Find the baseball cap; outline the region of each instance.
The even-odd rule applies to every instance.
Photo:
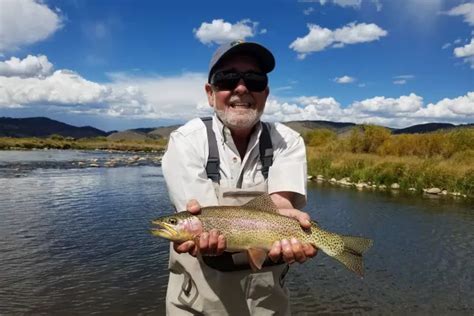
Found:
[[[242,40],[239,40],[226,43],[217,48],[212,57],[209,66],[208,82],[209,82],[214,70],[223,59],[229,56],[234,55],[247,55],[255,57],[259,64],[263,72],[268,73],[274,69],[275,65],[275,60],[273,55],[268,49],[261,45],[257,43],[253,42],[246,42]]]

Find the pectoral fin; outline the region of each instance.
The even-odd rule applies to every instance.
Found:
[[[251,248],[249,249],[248,250],[248,256],[250,265],[253,271],[256,271],[261,269],[264,262],[267,256],[267,251],[261,248]]]

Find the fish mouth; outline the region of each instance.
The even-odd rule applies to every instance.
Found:
[[[163,222],[159,220],[155,220],[151,223],[158,226],[158,228],[153,228],[152,227],[151,232],[154,236],[161,237],[166,239],[173,240],[178,234],[177,230],[175,229],[173,225]]]

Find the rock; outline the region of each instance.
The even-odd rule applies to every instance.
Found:
[[[461,193],[459,192],[451,192],[450,194],[454,196],[461,196]]]
[[[94,163],[89,164],[89,168],[90,167],[96,168],[100,166],[99,165]]]
[[[386,185],[382,184],[383,185],[379,185],[379,189],[381,190],[385,190],[387,188]]]
[[[412,187],[411,187],[407,190],[410,191],[416,191],[416,189]]]
[[[400,189],[400,185],[398,183],[394,183],[391,185],[391,189],[396,190]]]
[[[308,175],[307,178],[307,180],[311,181],[313,178],[313,176],[312,175]]]
[[[443,195],[447,195],[448,193],[448,191],[446,190],[442,190],[440,194]]]
[[[323,175],[317,175],[317,180],[321,181],[325,180],[324,179]]]
[[[441,189],[437,188],[431,188],[427,189],[424,189],[423,191],[428,194],[439,194],[441,193]]]
[[[338,182],[337,181],[335,178],[331,178],[329,181],[329,182],[334,183]]]
[[[369,187],[366,183],[362,182],[359,182],[361,183],[358,183],[355,185],[357,189],[362,190],[362,189],[370,187],[370,185]]]

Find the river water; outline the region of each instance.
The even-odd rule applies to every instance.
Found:
[[[60,157],[64,161],[104,157],[109,154],[81,152],[78,156],[69,152],[51,151],[47,154],[35,152],[0,152],[0,315],[32,314],[36,315],[65,314],[148,314],[163,315],[167,280],[168,242],[149,235],[150,219],[172,211],[160,167],[147,165],[109,168],[72,168],[73,164],[60,164],[63,168],[54,168],[42,162]],[[369,237],[375,240],[374,246],[365,256],[366,276],[361,279],[322,253],[304,265],[292,265],[286,281],[290,289],[293,315],[335,314],[439,314],[474,315],[474,206],[470,201],[388,193],[365,192],[309,183],[308,204],[305,210],[325,228],[337,232]]]

